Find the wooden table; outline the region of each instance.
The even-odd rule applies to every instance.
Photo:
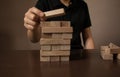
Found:
[[[40,62],[39,55],[39,50],[18,50],[14,51],[10,50],[1,50],[0,53],[0,77],[120,77],[120,61],[116,62],[110,61],[106,61],[102,60],[99,54],[99,50],[91,50],[88,54],[87,52],[87,57],[83,59],[70,61],[71,62],[50,62],[46,63],[44,62]]]

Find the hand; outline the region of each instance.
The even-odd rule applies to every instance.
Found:
[[[39,26],[40,21],[45,20],[45,16],[44,12],[43,12],[40,10],[34,7],[31,8],[25,13],[24,22],[25,29],[26,28],[29,30],[34,30],[38,28]]]

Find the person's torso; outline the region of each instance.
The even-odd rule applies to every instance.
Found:
[[[78,48],[82,49],[83,48],[81,44],[81,41],[80,34],[84,28],[85,18],[85,13],[86,15],[85,10],[85,6],[84,8],[85,4],[83,1],[79,0],[72,0],[70,5],[68,6],[66,6],[59,1],[61,0],[44,0],[44,6],[43,11],[47,11],[56,9],[63,8],[65,9],[65,15],[57,17],[47,19],[47,21],[70,21],[71,23],[72,29],[73,27],[73,32],[71,42],[71,49],[80,49]]]

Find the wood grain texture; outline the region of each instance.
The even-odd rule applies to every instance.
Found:
[[[72,33],[63,33],[62,36],[63,39],[72,39]]]
[[[107,46],[101,46],[101,51],[100,49],[101,56],[103,59],[104,60],[113,60],[113,56],[114,55],[110,54],[110,48]]]
[[[40,48],[42,50],[49,50],[50,52],[51,48],[51,45],[41,45]]]
[[[69,61],[69,56],[64,56],[60,57],[60,60],[63,61]]]
[[[65,12],[63,8],[59,9],[57,9],[45,12],[44,13],[46,18],[50,18],[60,16],[65,15]]]
[[[60,57],[58,56],[51,56],[50,59],[51,63],[52,62],[60,61]]]
[[[61,21],[61,27],[70,27],[71,25],[70,21]]]
[[[44,33],[72,33],[73,31],[72,27],[51,27],[53,28],[49,27],[41,27],[41,32]]]
[[[50,62],[50,57],[44,57],[40,56],[40,61],[43,62]]]
[[[41,38],[40,41],[40,45],[57,45],[55,44],[60,45],[65,45],[63,44],[69,45],[71,40],[59,39],[49,39]]]
[[[53,35],[52,33],[52,38],[57,39],[62,39],[62,34],[60,33],[54,33]]]
[[[41,21],[40,24],[41,27],[61,27],[61,21]]]
[[[70,56],[70,51],[44,51],[40,50],[40,55],[43,56]]]

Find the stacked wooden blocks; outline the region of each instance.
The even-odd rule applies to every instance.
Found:
[[[116,54],[117,54],[117,59],[119,59],[120,61],[120,47],[112,43],[111,43],[107,46],[101,46],[101,57],[105,60],[113,60],[113,55]]]
[[[40,47],[41,47],[40,52],[40,61],[49,61],[47,62],[51,61],[49,62],[54,61],[69,61],[70,49],[70,44],[72,36],[72,31],[73,33],[72,27],[70,27],[70,22],[68,21],[44,21],[46,22],[41,22],[40,27],[41,25],[41,32]]]

